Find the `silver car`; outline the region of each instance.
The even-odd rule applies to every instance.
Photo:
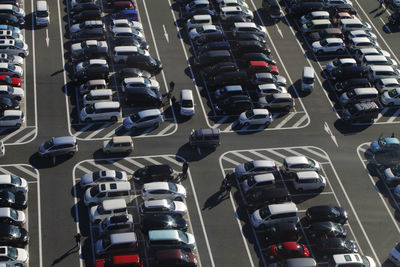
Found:
[[[63,137],[54,137],[49,140],[48,140],[41,145],[38,152],[41,157],[46,157],[62,155],[73,155],[78,151],[78,147],[75,136],[65,136]]]

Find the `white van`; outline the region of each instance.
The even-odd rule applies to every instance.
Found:
[[[117,63],[122,64],[126,62],[129,56],[143,55],[148,56],[150,55],[148,51],[132,45],[133,46],[117,46],[114,48],[113,57],[114,62]]]
[[[305,66],[302,73],[302,77],[301,90],[304,92],[312,92],[314,88],[314,79],[315,75],[314,70],[313,68],[309,66]]]
[[[266,28],[263,26],[258,25],[253,22],[236,22],[235,24],[234,22],[234,27],[233,34],[235,35],[241,33],[251,33],[255,34],[262,35],[264,36],[266,33]]]
[[[252,225],[256,228],[260,228],[262,226],[266,226],[277,223],[282,223],[286,222],[291,223],[298,223],[298,210],[296,204],[292,202],[287,202],[289,203],[275,204],[269,205],[266,207],[256,210],[251,216],[251,221]]]
[[[265,173],[267,174],[259,174],[248,177],[247,179],[242,182],[242,187],[245,194],[253,190],[263,188],[274,185],[275,183],[275,178],[274,174],[270,173]]]
[[[90,80],[80,85],[79,89],[79,93],[82,95],[89,93],[89,91],[97,89],[106,89],[107,87],[107,82],[103,79],[97,79],[95,80]]]
[[[20,110],[3,110],[5,111],[0,111],[0,127],[8,126],[9,127],[20,127],[22,124],[24,120],[23,112]]]
[[[116,121],[120,118],[122,118],[120,103],[116,101],[108,101],[104,102],[97,102],[88,106],[87,106],[81,110],[80,116],[80,120],[85,122],[89,122],[99,120],[107,120]]]
[[[367,30],[367,31],[371,30],[371,26],[368,23],[360,21],[358,18],[353,18],[355,19],[344,19],[340,20],[339,26],[342,30],[342,32],[345,32],[357,30]]]
[[[294,184],[294,188],[299,191],[308,190],[321,190],[321,191],[325,188],[326,184],[326,178],[314,171],[300,171],[302,172],[297,172],[295,173],[295,177],[293,183]]]
[[[111,89],[100,89],[98,90],[93,90],[89,91],[89,93],[83,96],[83,104],[84,106],[96,103],[97,102],[99,102],[112,101],[113,93]]]
[[[50,17],[47,2],[42,0],[36,2],[36,8],[35,17],[36,17],[35,21],[37,26],[47,26],[50,22]]]
[[[87,189],[84,195],[84,202],[87,206],[100,203],[104,200],[109,199],[124,199],[128,203],[130,202],[131,188],[130,182],[126,181],[122,181],[118,182],[108,182],[100,183]]]
[[[179,106],[180,104],[180,114],[183,116],[192,116],[195,114],[194,103],[193,95],[192,90],[188,89],[183,89],[185,90],[181,90],[180,95]]]
[[[367,76],[370,82],[374,82],[379,79],[386,78],[395,78],[399,79],[400,78],[400,74],[399,70],[395,69],[391,66],[381,65],[371,65],[369,66],[368,67]]]
[[[152,127],[153,126],[158,127],[160,123],[164,122],[163,121],[163,118],[161,113],[159,109],[146,109],[148,110],[143,110],[136,113],[134,113],[127,117],[123,120],[123,125],[125,129],[129,130],[133,129],[134,130],[140,128]]]
[[[376,88],[368,87],[366,88],[356,88],[348,91],[342,94],[339,99],[340,104],[344,106],[350,103],[354,103],[375,101],[378,97],[378,92]]]
[[[127,209],[126,201],[123,199],[112,199],[110,200],[105,200],[100,204],[96,206],[91,207],[89,213],[90,222],[93,223],[97,224],[109,216],[126,215],[128,214]]]

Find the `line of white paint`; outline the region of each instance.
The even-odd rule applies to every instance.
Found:
[[[85,132],[87,132],[85,131],[94,125],[93,123],[87,123],[83,128],[76,132],[75,133],[75,137],[76,137]]]
[[[400,109],[397,109],[395,113],[387,120],[387,123],[392,123],[396,118],[397,120],[397,118],[400,113]]]
[[[238,162],[231,159],[227,157],[222,158],[226,161],[227,161],[231,163],[236,166],[240,164],[242,164]],[[234,169],[233,167],[232,169]]]
[[[252,161],[252,159],[240,153],[233,152],[232,154],[243,159],[247,161]]]
[[[34,129],[23,136],[17,140],[16,139],[15,143],[19,143],[24,140],[26,139],[33,134],[35,134],[36,130],[36,128]]]
[[[172,127],[176,127],[175,123],[170,123],[168,126],[163,129],[158,133],[157,132],[157,136],[161,136],[165,133],[169,131]]]
[[[279,122],[279,124],[274,127],[274,128],[278,129],[282,127],[284,125],[292,118],[297,114],[294,112],[292,112],[286,116],[283,120]]]
[[[113,124],[111,123],[107,123],[103,125],[98,129],[92,132],[92,133],[85,137],[85,139],[91,139],[91,138],[107,128],[109,126]]]
[[[91,173],[92,171],[86,168],[81,165],[78,165],[77,168],[86,173]]]
[[[14,167],[23,172],[31,176],[36,178],[37,174],[36,172],[33,172],[29,170],[21,165],[18,165],[14,166]]]

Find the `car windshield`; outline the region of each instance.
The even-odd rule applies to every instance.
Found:
[[[175,205],[173,201],[169,200],[167,202],[167,207],[171,210],[175,210]]]
[[[12,82],[12,78],[9,76],[5,76],[4,79],[5,82],[9,84],[13,83]]]
[[[190,261],[190,257],[188,253],[182,250],[181,253],[181,257],[182,261],[189,263]]]
[[[169,190],[175,192],[177,192],[177,186],[173,183],[168,183]]]
[[[99,186],[95,186],[91,188],[90,191],[90,195],[92,196],[96,196],[99,192]]]
[[[371,266],[370,262],[365,256],[361,255],[360,255],[364,264],[365,267],[370,267]]]
[[[123,172],[117,171],[115,173],[116,178],[121,179],[122,179],[123,176],[122,173]]]
[[[15,220],[18,220],[18,215],[17,211],[11,208],[9,209],[10,213],[10,217]]]
[[[321,47],[322,46],[326,46],[328,43],[326,39],[322,40],[320,42]]]
[[[388,92],[388,94],[390,97],[394,97],[398,95],[397,90],[395,89],[391,90]]]
[[[17,249],[13,247],[8,246],[7,249],[7,256],[12,259],[16,260],[18,256]]]
[[[274,100],[274,96],[271,94],[266,96],[265,95],[265,100],[269,103],[273,101]]]
[[[11,182],[12,184],[20,186],[21,184],[21,179],[19,177],[12,175],[10,175],[11,179]]]
[[[140,116],[136,113],[135,113],[131,115],[130,116],[131,121],[135,122],[139,120],[140,118]]]
[[[189,108],[193,107],[193,102],[190,100],[182,100],[181,104],[183,108],[184,107]]]
[[[98,172],[93,172],[92,177],[93,175],[93,179],[94,181],[97,180],[100,176],[100,171],[96,171]]]
[[[352,91],[349,91],[346,93],[349,98],[351,98],[356,95],[355,94],[354,90],[350,90]]]
[[[91,105],[87,107],[86,106],[85,110],[87,114],[93,114],[95,110],[94,107],[94,105]]]
[[[13,226],[9,226],[11,227],[8,229],[10,235],[12,235],[14,237],[20,237],[21,235],[21,233],[18,227]]]
[[[46,11],[36,11],[36,16],[39,17],[48,17],[48,12]]]
[[[271,215],[270,211],[268,207],[264,207],[266,208],[260,209],[260,212],[259,213],[261,218],[263,219]]]
[[[48,149],[54,145],[53,139],[49,139],[51,140],[46,141],[43,146],[44,146],[45,149]]]
[[[253,110],[249,110],[245,112],[246,117],[249,118],[253,116],[254,114]]]
[[[254,176],[251,176],[251,177],[247,179],[247,183],[249,187],[250,185],[250,187],[254,185],[255,183],[256,185],[256,181]]]
[[[333,208],[332,207],[331,211],[334,216],[335,214],[335,217],[339,217],[340,215],[340,213],[337,209]]]
[[[315,162],[313,160],[309,159],[307,159],[308,163],[310,167],[314,167],[315,166]]]
[[[8,201],[11,203],[15,203],[15,195],[13,193],[5,191],[7,194]]]
[[[182,240],[184,243],[188,243],[188,239],[187,235],[183,232],[182,231],[178,231],[181,242]]]
[[[334,66],[338,66],[340,63],[339,59],[337,59],[332,62],[332,63]]]
[[[11,64],[8,64],[8,69],[13,70],[15,70],[15,66]]]
[[[25,47],[24,46],[23,42],[21,41],[15,41],[15,43],[14,43],[16,47],[21,48]]]
[[[249,162],[244,163],[244,168],[247,172],[248,171],[254,168],[254,163],[251,161]]]

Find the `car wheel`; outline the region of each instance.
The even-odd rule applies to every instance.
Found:
[[[265,122],[265,126],[268,127],[271,123],[272,122],[269,121]]]
[[[103,152],[107,155],[110,155],[110,151],[108,150],[107,150]]]
[[[128,152],[126,153],[131,153],[133,151],[130,149],[126,151]]]
[[[324,186],[322,186],[318,189],[321,191],[325,190],[324,189]]]
[[[158,124],[157,122],[152,125],[155,127],[159,127],[159,122]]]
[[[113,122],[117,121],[117,117],[116,116],[112,116],[114,117],[111,117],[111,121],[113,121]]]
[[[317,53],[317,55],[320,55],[324,52],[322,50],[318,50]]]
[[[85,118],[85,120],[83,121],[87,122],[91,122],[93,120],[90,118]]]
[[[343,49],[339,49],[336,51],[339,55],[340,54],[344,53],[344,50]]]

